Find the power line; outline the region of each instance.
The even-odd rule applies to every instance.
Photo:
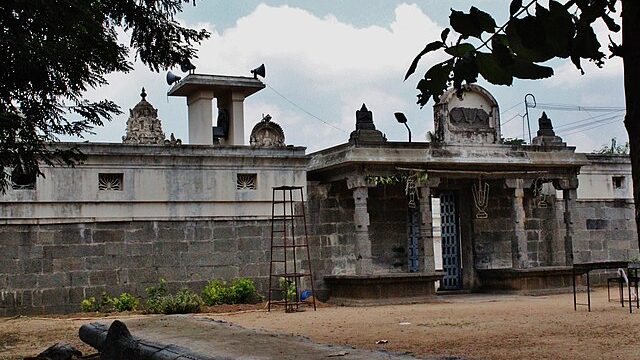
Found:
[[[503,126],[513,120],[518,117],[522,117],[524,115],[518,114],[517,114],[513,116],[512,117],[501,124],[501,126]]]
[[[603,112],[618,111],[627,110],[623,107],[602,107],[586,106],[571,104],[547,103],[537,103],[536,109],[537,108],[548,110],[569,111],[579,111],[577,112],[586,111]]]
[[[618,122],[622,119],[618,117],[618,118],[613,119],[613,120],[587,128],[572,132],[563,134],[565,136],[571,135],[577,133],[584,132],[593,129],[603,126]]]
[[[343,129],[339,128],[315,115],[298,105],[294,102],[279,92],[269,84],[266,84],[267,87],[279,96],[288,102],[292,105],[305,113],[315,119],[335,129],[343,132],[348,134],[350,132],[348,132]]]
[[[599,115],[591,116],[587,118],[575,121],[565,124],[557,126],[556,130],[563,128],[563,131],[572,130],[567,128],[569,127],[573,127],[572,125],[576,126],[575,124],[580,124],[582,125],[576,125],[578,126],[577,127],[589,124],[582,124],[584,123],[589,121],[590,122],[594,120],[595,120],[595,122],[604,120],[608,120],[606,119],[599,119],[605,116],[610,116],[615,113],[617,115],[612,115],[617,117],[619,112],[620,111],[611,111],[613,112],[604,113]]]
[[[500,115],[502,115],[518,106],[522,104],[522,102],[518,102],[516,103],[512,106],[505,110],[500,113]]]

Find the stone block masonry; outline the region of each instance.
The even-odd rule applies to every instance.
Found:
[[[239,277],[253,278],[260,293],[266,293],[268,285],[270,220],[205,220],[200,221],[143,221],[76,224],[22,225],[7,225],[0,227],[0,317],[21,314],[44,314],[78,312],[81,300],[93,296],[98,297],[104,292],[116,295],[126,291],[140,297],[145,296],[145,288],[157,284],[160,278],[167,280],[170,291],[187,286],[198,293],[209,279],[232,280]]]

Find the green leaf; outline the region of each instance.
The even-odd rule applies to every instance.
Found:
[[[570,58],[572,62],[576,67],[576,68],[580,70],[581,74],[584,75],[585,73],[581,66],[581,62],[580,57],[574,54],[572,54],[571,53]]]
[[[553,69],[549,67],[545,66],[538,65],[530,61],[520,58],[516,58],[511,68],[513,76],[517,78],[524,79],[532,79],[532,80],[548,78],[554,74]]]
[[[592,27],[588,24],[578,22],[576,28],[576,35],[572,43],[571,54],[594,61],[600,67],[605,56],[600,50],[600,44]]]
[[[500,66],[510,66],[513,62],[513,55],[508,47],[507,48],[508,41],[506,36],[498,34],[493,37],[492,42],[492,53],[495,58]]]
[[[513,0],[510,5],[510,16],[513,17],[522,7],[522,0]]]
[[[454,30],[461,34],[463,38],[473,37],[480,38],[483,32],[494,33],[496,26],[495,20],[491,16],[491,15],[472,6],[469,14],[451,9],[450,24]]]
[[[556,57],[566,58],[570,55],[571,43],[575,33],[575,27],[571,15],[564,6],[556,1],[551,0],[549,3],[549,10],[541,14],[537,14],[540,20],[543,25],[548,51]]]
[[[511,85],[513,81],[513,78],[510,72],[500,65],[496,58],[492,54],[477,52],[476,57],[479,73],[488,81],[493,84],[498,85]]]
[[[544,31],[540,31],[545,28],[540,24],[531,15],[521,19],[517,18],[513,18],[505,30],[508,41],[508,45],[512,52],[517,55],[535,62],[541,62],[549,60],[553,57],[546,44]]]
[[[471,7],[470,13],[472,20],[480,30],[490,33],[494,33],[497,26],[495,21],[491,15],[478,9],[475,7]]]
[[[422,56],[432,51],[434,51],[443,47],[444,47],[444,43],[439,41],[435,41],[435,42],[430,43],[415,57],[410,66],[405,76],[404,80],[405,80],[411,75],[414,73],[417,66]]]
[[[446,49],[445,50],[446,53],[455,57],[462,57],[466,54],[475,51],[475,47],[472,44],[468,43],[463,43],[452,46]]]
[[[605,23],[610,31],[615,32],[619,32],[621,29],[620,25],[617,24],[608,14],[604,14],[602,17],[602,19]]]
[[[475,53],[467,53],[464,57],[456,59],[453,70],[453,84],[454,88],[460,92],[462,85],[463,80],[468,84],[476,82],[479,73],[478,69],[478,65],[476,62]]]
[[[450,28],[445,28],[441,33],[441,39],[443,43],[445,43],[448,36],[450,32]]]
[[[426,72],[424,78],[418,83],[417,88],[422,93],[418,95],[418,103],[422,106],[426,105],[432,97],[436,103],[438,102],[440,97],[448,87],[448,82],[450,78],[451,71],[453,70],[453,59],[448,60],[435,65]]]

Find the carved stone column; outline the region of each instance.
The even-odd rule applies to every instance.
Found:
[[[422,184],[418,184],[419,192],[419,204],[421,224],[420,230],[423,243],[423,249],[421,253],[421,272],[435,272],[434,242],[433,233],[433,215],[431,197],[431,188],[439,186],[440,178],[430,178]]]
[[[525,224],[526,216],[524,206],[524,196],[525,180],[521,179],[508,179],[504,181],[508,188],[514,189],[514,193],[512,205],[513,210],[512,217],[514,224],[514,236],[512,239],[512,267],[516,269],[521,269],[529,267],[526,230],[525,229]]]
[[[577,177],[566,179],[561,179],[554,181],[554,186],[558,189],[563,190],[564,216],[565,229],[566,231],[564,240],[565,260],[565,265],[569,266],[573,266],[573,240],[575,236],[575,227],[573,221],[574,214],[576,213],[576,205],[578,181]]]
[[[353,189],[353,194],[355,206],[354,215],[355,232],[356,270],[356,275],[372,274],[373,270],[371,243],[368,230],[369,224],[369,217],[367,205],[368,195],[368,186],[363,176],[358,176],[347,179],[347,185],[349,189]]]

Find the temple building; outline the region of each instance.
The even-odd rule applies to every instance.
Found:
[[[254,77],[189,74],[170,88],[168,95],[187,98],[189,139],[166,138],[156,109],[146,99],[146,90],[130,113],[122,143],[59,143],[54,146],[77,146],[88,158],[73,168],[42,166],[44,176],[28,181],[16,178],[0,202],[0,315],[74,312],[83,298],[126,291],[142,297],[145,289],[164,277],[172,288],[188,286],[198,290],[210,279],[253,278],[262,294],[268,292],[273,187],[298,186],[303,188],[311,261],[300,260],[300,268],[312,267],[317,298],[347,305],[393,302],[427,301],[439,293],[461,291],[509,291],[532,293],[567,290],[573,264],[593,261],[626,260],[638,255],[629,157],[578,153],[554,133],[551,116],[541,115],[538,133],[530,145],[503,145],[498,103],[488,91],[476,85],[467,86],[461,97],[450,89],[434,107],[435,135],[429,142],[393,142],[375,127],[374,114],[363,105],[354,104],[355,128],[345,143],[307,155],[305,147],[286,144],[284,130],[270,114],[255,120],[248,142],[244,140],[244,99],[266,86]]]

